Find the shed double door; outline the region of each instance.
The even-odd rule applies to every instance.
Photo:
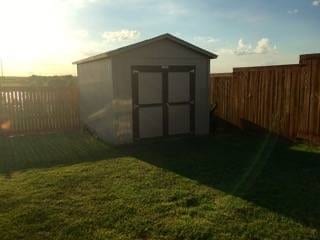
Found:
[[[151,138],[165,136],[169,136],[185,134],[193,134],[195,129],[195,66],[136,66],[132,68],[133,110],[133,134],[135,139]]]

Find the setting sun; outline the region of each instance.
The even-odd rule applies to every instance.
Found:
[[[19,75],[27,72],[34,73],[61,73],[61,69],[55,69],[59,64],[61,57],[72,60],[72,53],[76,44],[73,38],[73,33],[69,24],[66,8],[62,1],[54,0],[50,1],[32,0],[28,1],[14,0],[9,1],[1,1],[0,27],[1,31],[0,44],[0,57],[4,63],[5,72]]]

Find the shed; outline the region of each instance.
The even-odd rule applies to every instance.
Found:
[[[188,134],[204,135],[209,133],[209,83],[210,59],[216,59],[216,55],[191,44],[170,34],[165,34],[154,38],[74,62],[77,66],[77,70],[80,92],[80,115],[82,123],[106,141],[117,144],[130,143],[139,139]]]

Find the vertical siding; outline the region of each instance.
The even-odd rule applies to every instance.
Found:
[[[82,64],[78,64],[78,74],[80,93],[80,120],[99,136],[107,141],[114,142],[114,125],[113,102],[113,91],[112,68],[112,63],[110,59],[106,59]]]

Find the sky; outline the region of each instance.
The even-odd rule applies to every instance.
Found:
[[[231,72],[233,67],[283,64],[298,63],[300,54],[320,52],[320,0],[244,0],[240,1],[230,0],[200,0],[196,1],[186,0],[165,0],[159,1],[151,0],[0,0],[0,64],[2,63],[4,76],[52,75],[64,75],[71,74],[76,75],[76,66],[71,62],[93,55],[150,38],[165,33],[170,33],[176,36],[219,55],[218,59],[212,61],[211,72]]]

